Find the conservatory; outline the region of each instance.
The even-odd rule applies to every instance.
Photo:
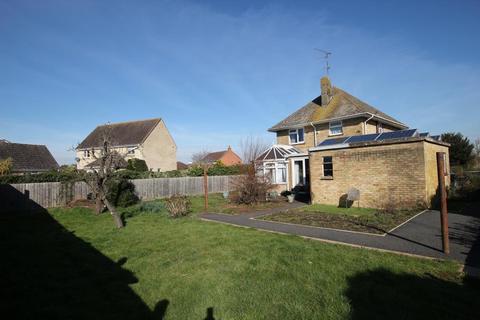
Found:
[[[292,189],[291,182],[293,181],[297,182],[298,178],[294,171],[293,173],[294,177],[290,177],[292,174],[292,170],[289,170],[289,164],[292,157],[299,157],[303,156],[308,158],[308,155],[293,146],[276,144],[271,146],[260,155],[256,160],[256,168],[257,172],[269,178],[270,182],[275,185],[276,191],[282,191]],[[302,170],[303,176],[305,176],[305,170]]]

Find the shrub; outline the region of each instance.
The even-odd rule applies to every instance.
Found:
[[[190,212],[190,208],[191,204],[189,199],[185,196],[177,195],[175,195],[165,200],[165,206],[166,208],[169,213],[170,217],[175,218],[186,216]]]
[[[148,171],[148,167],[145,161],[141,159],[135,158],[132,159],[128,159],[127,171],[128,170],[129,170],[137,172],[144,172]]]
[[[135,186],[129,181],[125,179],[120,179],[116,178],[118,179],[113,179],[109,181],[107,186],[108,190],[107,199],[115,206],[122,207],[126,207],[138,203],[139,199],[135,193]]]
[[[249,205],[254,204],[260,202],[265,202],[267,197],[268,192],[273,188],[269,181],[265,177],[257,175],[255,170],[254,165],[249,165],[246,170],[245,174],[237,177],[233,183],[233,189],[237,191],[232,195],[232,201],[238,204],[245,204]]]
[[[138,210],[142,212],[155,213],[161,213],[165,209],[165,205],[162,202],[158,201],[151,201],[149,202],[143,202],[139,205]]]

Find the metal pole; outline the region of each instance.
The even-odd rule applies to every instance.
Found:
[[[438,185],[440,196],[440,201],[441,223],[442,238],[443,252],[448,255],[450,251],[449,248],[448,223],[447,197],[446,189],[445,184],[445,152],[437,152],[437,165],[438,179],[439,183]]]
[[[204,166],[204,202],[205,200],[204,204],[205,212],[209,211],[208,210],[208,181],[207,170],[207,166]]]

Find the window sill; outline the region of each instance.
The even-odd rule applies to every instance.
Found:
[[[303,144],[306,142],[304,141],[300,141],[302,142],[291,143],[291,142],[288,144],[292,145],[296,145]]]
[[[324,176],[319,179],[321,180],[333,180],[333,177],[331,176]]]
[[[332,134],[330,132],[328,136],[331,137],[335,136],[339,136],[343,135],[343,131],[342,133]]]

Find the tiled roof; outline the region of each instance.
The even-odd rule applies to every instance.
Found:
[[[297,126],[302,126],[313,122],[314,123],[325,121],[333,119],[352,116],[360,114],[372,114],[397,124],[399,128],[406,128],[407,126],[390,116],[380,111],[348,93],[340,88],[334,87],[333,90],[333,97],[326,106],[322,106],[321,100],[321,96],[319,96],[269,129],[269,131],[276,131],[291,128]]]
[[[12,158],[13,162],[13,172],[33,172],[46,171],[56,169],[60,166],[58,164],[45,145],[22,144],[18,143],[12,143],[4,141],[0,141],[0,160]]]
[[[228,152],[228,150],[224,150],[224,151],[213,152],[206,155],[202,160],[204,162],[214,162],[220,160],[223,156],[224,155]]]
[[[99,126],[92,131],[79,145],[76,149],[83,149],[95,147],[100,147],[103,142],[103,136],[106,131],[110,131],[109,134],[113,140],[112,143],[113,146],[124,146],[137,145],[143,143],[150,133],[161,120],[159,117],[155,119],[152,119],[135,121],[116,123]]]

